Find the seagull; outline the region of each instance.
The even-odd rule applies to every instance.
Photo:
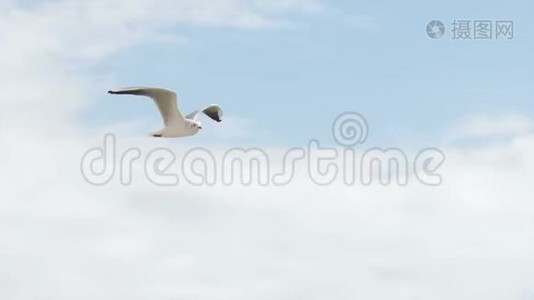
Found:
[[[177,99],[177,95],[174,91],[162,88],[152,87],[129,87],[108,91],[109,94],[122,95],[135,95],[146,96],[153,99],[159,110],[165,127],[160,130],[149,134],[153,137],[164,138],[172,138],[190,136],[197,134],[200,129],[202,129],[202,124],[197,119],[200,113],[203,113],[215,121],[220,122],[223,113],[220,107],[216,104],[212,104],[200,109],[196,110],[184,117],[183,117],[178,108]]]

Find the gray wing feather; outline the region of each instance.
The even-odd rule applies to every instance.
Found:
[[[129,87],[116,90],[107,91],[112,94],[124,94],[146,96],[152,98],[156,104],[161,115],[163,119],[165,126],[176,125],[184,122],[185,121],[178,108],[177,99],[177,94],[173,91],[161,88],[149,87]]]
[[[223,111],[222,110],[219,106],[215,104],[212,104],[204,108],[200,109],[199,109],[191,113],[186,116],[186,119],[191,119],[195,120],[197,119],[199,114],[202,112],[212,119],[218,122],[221,122],[222,120]]]

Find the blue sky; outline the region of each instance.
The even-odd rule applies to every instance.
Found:
[[[165,42],[140,45],[112,57],[99,65],[102,71],[113,73],[120,85],[155,85],[175,89],[180,93],[182,111],[187,112],[206,103],[221,103],[227,116],[248,119],[249,132],[258,132],[247,137],[247,142],[290,145],[304,142],[312,137],[331,142],[329,123],[342,111],[357,111],[365,115],[371,126],[371,141],[380,144],[399,144],[407,136],[432,141],[433,137],[440,134],[459,119],[471,114],[513,112],[528,114],[533,112],[534,40],[530,31],[534,26],[532,17],[533,5],[530,1],[497,1],[488,5],[483,1],[450,1],[439,3],[412,2],[408,3],[365,1],[338,1],[329,3],[320,11],[288,17],[292,21],[277,28],[249,29],[224,28],[196,25],[176,25],[171,31],[181,42]],[[451,40],[451,23],[457,19],[480,20],[514,20],[514,40]],[[93,122],[104,124],[117,121],[148,118],[159,121],[152,104],[128,99],[112,100],[103,93],[101,101],[104,106],[88,115]],[[440,40],[429,39],[425,33],[425,25],[432,19],[442,20],[446,26],[446,35]]]
[[[534,189],[534,127],[533,108],[534,50],[533,1],[450,1],[436,2],[281,0],[74,0],[35,1],[2,0],[0,6],[0,180],[0,299],[217,299],[449,299],[534,299]],[[420,147],[437,145],[447,157],[439,172],[443,180],[440,186],[426,186],[411,175],[408,186],[348,185],[340,180],[322,187],[309,178],[311,167],[305,158],[296,166],[293,180],[288,186],[234,185],[192,186],[182,175],[186,152],[201,146],[223,161],[229,148],[253,145],[265,150],[271,158],[270,174],[282,170],[282,161],[277,159],[286,146],[303,147],[311,137],[333,145],[330,125],[335,116],[350,109],[366,116],[372,129],[366,147],[401,145],[411,162]],[[162,127],[155,105],[143,97],[111,97],[106,90],[136,84],[164,86],[179,91],[183,113],[215,101],[224,107],[226,120],[221,124],[205,119],[203,133],[185,139],[152,139],[147,134]],[[514,20],[515,38],[509,41],[451,41],[449,28],[454,19]],[[181,177],[177,186],[156,185],[146,167],[163,172],[161,161],[153,152],[167,149],[178,156],[168,171]],[[99,156],[107,131],[116,134],[117,158],[137,148],[143,155],[132,162]],[[434,18],[444,21],[448,34],[441,40],[430,40],[425,33],[426,23]],[[99,166],[115,175],[107,185],[96,187],[84,176],[85,171],[99,172]],[[132,183],[122,185],[122,171],[132,172]],[[96,159],[83,164],[87,153],[96,153]],[[217,165],[209,173],[222,175],[224,168]]]

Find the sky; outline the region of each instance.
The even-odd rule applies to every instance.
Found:
[[[143,44],[125,53],[112,56],[98,67],[114,73],[116,85],[151,84],[176,89],[180,94],[184,109],[191,110],[204,103],[217,102],[224,106],[229,116],[249,120],[250,131],[255,132],[254,124],[272,124],[268,141],[276,144],[289,145],[296,141],[301,144],[312,136],[326,141],[330,132],[324,130],[337,115],[345,111],[357,111],[366,116],[373,128],[371,135],[377,144],[400,143],[399,135],[413,135],[432,140],[436,132],[443,133],[449,124],[471,114],[532,113],[533,37],[527,33],[533,24],[531,16],[532,4],[527,1],[514,3],[498,2],[487,5],[481,2],[447,2],[434,4],[429,7],[421,3],[398,3],[338,1],[330,4],[322,3],[310,12],[294,12],[284,16],[275,15],[276,21],[284,23],[274,28],[246,29],[217,28],[193,24],[168,29],[181,38],[173,44]],[[514,20],[516,37],[512,40],[452,40],[452,22],[457,19],[480,20]],[[99,99],[102,103],[88,118],[105,124],[113,121],[147,117],[148,104],[125,109],[123,100],[114,101],[102,93]],[[432,19],[442,20],[447,26],[446,36],[440,40],[431,40],[425,33],[425,25]],[[251,142],[265,141],[264,135],[250,135]],[[260,125],[257,131],[266,128]]]
[[[534,77],[533,3],[529,1],[476,1],[420,2],[283,0],[165,0],[25,1],[9,0],[0,2],[0,276],[0,299],[305,299],[534,299],[533,189],[534,159],[533,81]],[[147,170],[152,152],[166,148],[176,155],[175,172],[190,149],[208,149],[218,162],[233,148],[254,147],[270,155],[274,174],[284,166],[279,158],[291,147],[308,147],[311,138],[330,148],[318,153],[346,150],[334,140],[332,124],[339,114],[356,111],[368,121],[368,139],[354,149],[361,156],[367,149],[397,147],[412,161],[423,148],[434,147],[446,157],[439,169],[441,184],[432,186],[415,179],[411,169],[407,186],[347,184],[339,178],[326,186],[309,179],[309,165],[299,163],[289,184],[190,184],[179,171],[180,183],[168,186],[155,184]],[[107,90],[130,85],[155,85],[178,91],[180,109],[186,113],[211,102],[220,104],[224,111],[224,121],[216,124],[204,116],[202,133],[185,139],[152,139],[146,135],[162,127],[155,105],[143,98],[108,96]],[[116,159],[106,166],[116,167],[110,181],[98,187],[84,177],[84,156],[104,146],[106,134],[113,134],[118,156],[136,148],[141,156],[130,165]],[[452,40],[453,20],[513,20],[515,37],[509,40]],[[425,32],[429,20],[442,20],[446,29],[443,39],[430,39]],[[133,180],[125,185],[120,174],[128,166]],[[224,177],[224,167],[216,166],[216,178]]]

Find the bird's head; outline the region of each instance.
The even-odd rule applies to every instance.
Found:
[[[201,122],[194,120],[187,120],[187,122],[188,126],[194,130],[199,131],[197,130],[202,129],[202,125]]]

